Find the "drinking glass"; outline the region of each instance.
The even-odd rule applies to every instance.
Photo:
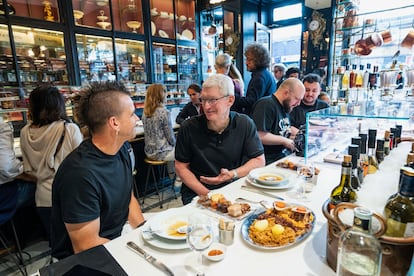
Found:
[[[289,193],[291,197],[300,201],[306,202],[310,200],[308,196],[306,194],[307,192],[311,192],[313,188],[313,178],[315,169],[314,168],[314,164],[310,163],[306,165],[299,165],[297,168],[297,173],[298,177],[297,186],[295,190]]]
[[[191,249],[198,253],[197,260],[197,276],[204,276],[204,269],[202,261],[202,251],[203,251],[210,247],[214,239],[214,234],[213,225],[210,218],[204,214],[196,213],[189,216],[188,220],[187,233],[187,242]]]

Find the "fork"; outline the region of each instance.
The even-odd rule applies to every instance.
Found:
[[[263,206],[263,207],[267,209],[268,207],[268,203],[269,205],[268,201],[264,200],[256,201],[248,199],[241,197],[239,197],[235,199],[235,201],[240,202],[248,202],[254,204],[259,204]]]

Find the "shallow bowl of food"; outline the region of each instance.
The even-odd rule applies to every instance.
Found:
[[[259,168],[253,170],[249,173],[249,177],[259,183],[265,185],[275,186],[283,184],[285,184],[288,180],[285,175],[272,168]]]
[[[223,260],[226,254],[227,249],[226,246],[220,243],[213,243],[208,249],[203,252],[203,256],[206,258],[211,261],[215,261],[215,262]]]

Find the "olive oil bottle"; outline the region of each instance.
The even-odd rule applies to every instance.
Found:
[[[414,204],[411,199],[414,197],[414,169],[407,167],[403,167],[400,171],[400,178],[399,189],[398,193],[395,197],[391,197],[387,202],[384,208],[384,214],[386,221],[387,229],[385,235],[393,237],[410,237],[414,236]]]
[[[344,155],[342,164],[341,175],[340,183],[332,190],[330,195],[329,210],[333,210],[338,203],[345,202],[355,202],[357,198],[356,191],[352,187],[351,183],[352,167],[352,160],[351,155]]]

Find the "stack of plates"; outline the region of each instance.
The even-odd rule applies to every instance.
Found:
[[[266,167],[262,168],[253,169],[246,178],[246,181],[250,184],[254,186],[266,189],[286,189],[291,187],[292,185],[291,181],[289,181],[289,177],[283,173],[281,173],[279,169],[270,167]]]
[[[165,211],[161,213],[155,215],[149,219],[147,223],[143,226],[141,231],[143,240],[147,243],[155,247],[165,249],[173,250],[177,250],[188,249],[189,247],[186,241],[186,234],[181,234],[174,230],[187,224],[187,220],[189,215],[195,211],[190,208],[174,208]]]

